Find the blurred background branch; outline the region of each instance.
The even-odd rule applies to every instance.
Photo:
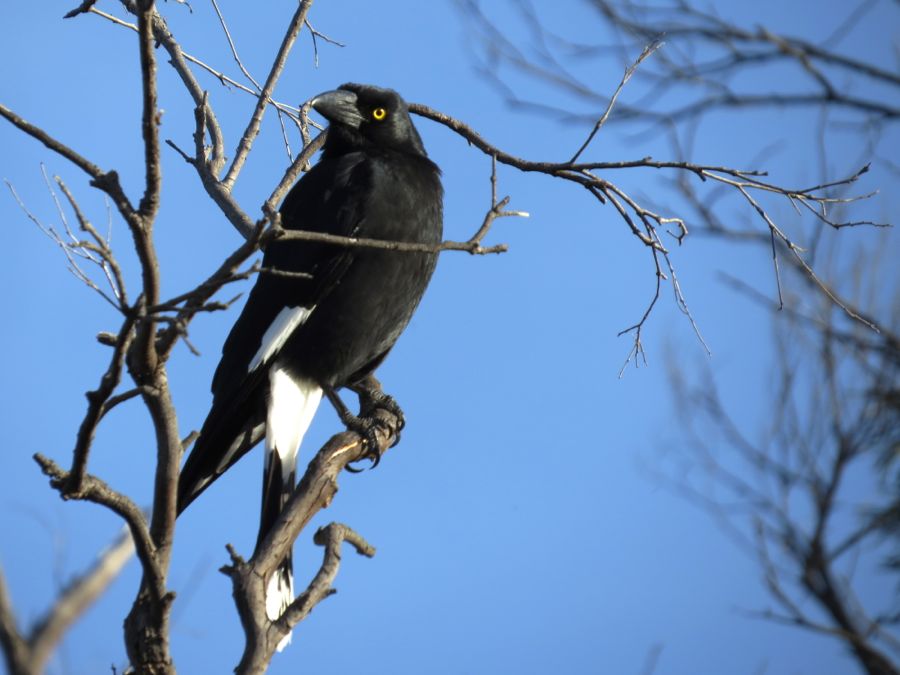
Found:
[[[473,0],[457,1],[477,38],[476,67],[515,110],[587,125],[604,109],[603,122],[638,141],[662,136],[678,159],[689,162],[709,121],[730,115],[734,131],[759,137],[758,162],[769,164],[788,127],[763,127],[745,115],[767,111],[775,118],[792,110],[807,118],[806,129],[817,149],[809,165],[823,185],[823,199],[813,221],[802,221],[803,208],[779,216],[778,224],[752,196],[743,195],[767,225],[761,229],[746,218],[736,219],[724,185],[701,193],[686,172],[663,182],[677,203],[687,205],[682,216],[689,234],[755,248],[772,256],[776,281],[775,298],[729,272],[721,275],[735,291],[772,311],[775,359],[766,426],[758,432],[748,428],[720,390],[709,361],[689,368],[673,352],[668,359],[673,400],[680,420],[681,450],[665,452],[667,470],[652,470],[663,482],[710,514],[756,562],[773,605],[751,614],[825,635],[844,643],[863,673],[893,675],[900,672],[900,594],[896,588],[874,598],[859,591],[859,584],[879,568],[900,585],[900,297],[897,267],[877,236],[850,250],[838,241],[834,225],[848,214],[848,183],[832,184],[831,149],[848,141],[857,148],[857,167],[874,165],[882,177],[899,174],[890,135],[900,119],[900,74],[886,63],[864,60],[842,47],[859,23],[879,3],[869,0],[847,5],[831,31],[814,41],[792,35],[791,26],[744,25],[720,16],[715,6],[684,0],[665,2],[585,0],[601,34],[614,36],[609,42],[587,43],[549,27],[554,11],[526,0],[513,3],[532,40],[513,40],[492,9]],[[632,73],[635,86],[620,102],[585,77],[615,60],[624,66],[649,43],[666,43]],[[532,99],[523,83],[535,83],[560,95]],[[888,30],[869,39],[890,39]]]
[[[134,553],[134,545],[130,534],[126,530],[118,539],[100,553],[92,566],[72,579],[60,591],[53,605],[25,632],[19,627],[11,596],[3,573],[0,569],[0,639],[9,675],[38,675],[44,672],[48,661],[66,632],[110,585]]]

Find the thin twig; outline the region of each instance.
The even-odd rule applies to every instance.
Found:
[[[310,22],[306,20],[305,24],[309,31],[312,38],[314,54],[314,67],[318,69],[319,63],[319,56],[317,38],[320,37],[325,41],[333,45],[340,47],[345,47],[346,45],[322,33],[314,28]]]
[[[81,229],[89,234],[96,244],[98,253],[102,260],[100,265],[114,294],[120,305],[120,309],[128,306],[127,293],[123,274],[121,268],[110,247],[108,239],[104,239],[84,214],[68,187],[59,176],[54,176],[55,180],[62,190],[75,214]],[[88,244],[79,242],[84,246]]]
[[[594,138],[609,117],[617,99],[623,88],[631,78],[638,66],[664,44],[660,38],[645,46],[638,58],[626,69],[620,82],[610,99],[604,112],[598,120],[586,139],[569,161],[569,163],[575,163]]]
[[[194,64],[212,75],[225,87],[233,87],[244,93],[257,97],[259,92],[230,77],[222,72],[214,68],[200,59],[187,52],[181,51],[179,46],[178,51],[179,58]],[[300,122],[299,116],[300,112],[299,108],[282,102],[270,99],[269,104],[288,116],[298,126]],[[137,32],[137,25],[120,19],[113,15],[92,7],[89,12],[120,26]],[[173,62],[177,72],[184,77],[184,69]],[[174,45],[163,43],[171,55],[174,50]],[[317,128],[321,128],[317,123],[313,123]]]
[[[0,115],[22,131],[37,140],[56,153],[72,162],[92,178],[92,184],[106,192],[126,219],[134,215],[134,210],[118,183],[118,177],[115,171],[105,172],[99,167],[86,159],[74,150],[51,136],[42,129],[28,122],[16,114],[4,105],[0,104]]]
[[[225,189],[230,192],[247,158],[253,142],[257,136],[264,113],[276,84],[284,68],[289,53],[305,21],[313,0],[301,0],[289,24],[274,62],[259,96],[258,102],[245,131],[239,142],[235,157],[222,182]]]
[[[238,54],[237,49],[226,23],[223,15],[216,0],[211,0],[214,9],[219,20],[220,24],[228,42],[232,55],[239,68],[244,75],[253,85],[257,92],[261,92],[261,87],[245,67]]]

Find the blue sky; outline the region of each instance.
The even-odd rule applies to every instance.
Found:
[[[769,314],[718,281],[724,270],[773,295],[771,261],[762,251],[690,237],[674,258],[684,292],[713,355],[708,358],[666,290],[645,332],[649,365],[617,377],[632,342],[615,334],[638,320],[654,291],[653,267],[645,251],[610,208],[600,208],[585,191],[501,167],[498,189],[532,217],[498,221],[489,242],[509,242],[510,253],[488,259],[445,253],[422,306],[379,376],[407,413],[403,440],[374,471],[342,476],[340,494],[315,525],[335,520],[351,525],[379,550],[371,561],[347,552],[332,596],[295,632],[294,644],[274,661],[270,672],[485,673],[640,673],[649,652],[661,646],[656,674],[835,674],[852,672],[852,663],[834,642],[747,617],[745,611],[769,606],[756,567],[707,517],[651,476],[663,450],[680,447],[684,411],[671,401],[665,377],[668,363],[692,370],[708,362],[739,419],[751,432],[765,420],[773,381]],[[66,465],[85,406],[83,392],[95,387],[109,354],[93,337],[120,324],[114,312],[66,271],[63,256],[24,216],[5,190],[0,199],[6,254],[0,273],[3,353],[8,354],[0,396],[5,442],[0,469],[7,478],[0,502],[0,558],[23,623],[38,618],[63,581],[115,536],[119,522],[97,506],[59,501],[30,458],[39,451]],[[320,43],[317,69],[308,35],[301,37],[275,97],[293,105],[348,80],[379,84],[466,121],[497,146],[533,160],[569,157],[588,130],[511,109],[474,70],[468,26],[450,2],[316,2],[309,18],[317,29],[347,44],[341,49]],[[5,3],[0,10],[1,101],[106,168],[116,168],[131,195],[142,185],[136,49],[133,34],[93,16],[60,20],[73,3]],[[249,555],[256,537],[261,459],[255,452],[227,474],[180,518],[170,582],[178,597],[172,627],[173,653],[181,673],[229,672],[239,659],[242,635],[222,566],[227,542]],[[203,279],[240,240],[205,196],[192,169],[167,148],[164,154],[164,196],[157,227],[165,296],[182,292]],[[809,111],[719,115],[700,126],[696,160],[747,166],[763,146],[782,141],[769,163],[775,178],[792,184],[818,180]],[[489,203],[490,161],[443,127],[417,119],[430,155],[444,169],[446,235],[461,240],[476,230]],[[50,667],[51,673],[94,673],[125,664],[120,627],[140,577],[134,561],[72,631]],[[0,169],[32,211],[47,223],[59,222],[39,169],[63,176],[94,221],[105,226],[107,206],[79,172],[32,140],[3,125]],[[99,431],[90,470],[145,505],[150,501],[154,449],[147,417],[137,403],[118,408]],[[222,340],[238,312],[199,317],[190,330],[200,358],[179,346],[171,362],[170,377],[183,435],[202,424]],[[294,4],[222,2],[222,7],[245,64],[258,79],[266,74]],[[843,16],[845,3],[792,2],[715,5],[730,17],[814,37],[829,33]],[[195,0],[192,13],[174,2],[160,7],[185,50],[238,77],[211,7]],[[254,215],[287,165],[278,125],[271,114],[235,190],[239,201]],[[882,1],[841,48],[889,64],[898,10]],[[161,135],[189,147],[194,118],[186,95],[163,59],[160,64]],[[664,138],[637,138],[612,125],[596,138],[586,157],[606,160],[672,156]],[[233,151],[254,101],[202,75]],[[583,41],[605,36],[581,1],[563,0],[546,13],[549,27]],[[889,175],[876,167],[862,188],[883,190],[863,211],[879,220],[896,220],[898,204]],[[671,197],[657,172],[635,171],[613,177],[627,189],[663,204]],[[618,63],[576,64],[596,88],[611,93],[622,75]],[[339,427],[336,416],[323,405],[300,454],[305,458]],[[321,558],[308,529],[295,548],[299,581],[312,575]],[[834,174],[852,172],[859,149],[845,136],[828,148]],[[528,40],[506,2],[486,3],[513,39]],[[136,286],[126,227],[113,218],[113,242]],[[568,104],[557,92],[509,75],[527,97]],[[735,223],[752,223],[750,211],[734,201],[725,208]],[[888,582],[873,575],[860,581],[865,593],[875,593]],[[773,211],[798,233],[789,206],[773,204]],[[872,242],[874,234],[852,232],[840,240]],[[896,235],[881,240],[887,251],[900,254]]]

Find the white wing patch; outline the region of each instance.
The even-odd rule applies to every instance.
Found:
[[[248,373],[252,372],[257,368],[264,364],[278,352],[295,329],[304,323],[315,308],[297,307],[285,307],[279,313],[264,334],[259,348],[250,363],[248,369]]]

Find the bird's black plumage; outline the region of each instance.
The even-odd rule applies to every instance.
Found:
[[[283,447],[300,440],[323,391],[355,384],[380,364],[411,318],[435,267],[437,254],[356,248],[312,242],[273,240],[266,248],[262,268],[309,275],[305,277],[260,273],[243,310],[223,346],[222,357],[212,382],[213,405],[181,473],[178,496],[179,512],[255,444],[266,437],[267,454],[260,539],[277,516],[294,482],[296,448]],[[429,160],[402,98],[392,90],[347,83],[335,91],[316,97],[311,106],[331,122],[320,161],[291,188],[280,209],[283,228],[394,241],[438,244],[442,235],[442,192],[439,168]],[[272,429],[287,422],[303,428]]]

